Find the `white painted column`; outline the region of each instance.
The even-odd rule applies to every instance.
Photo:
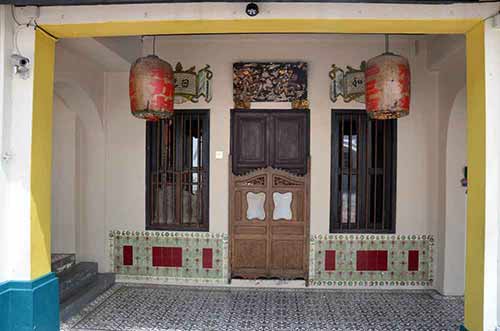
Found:
[[[12,39],[13,33],[11,24],[7,17],[7,12],[8,6],[4,5],[0,5],[0,253],[0,261],[6,261],[7,255],[6,245],[7,231],[7,224],[4,215],[5,204],[6,186],[7,181],[3,158],[6,151],[6,140],[4,136],[4,128],[6,121],[6,108],[10,101],[10,93],[6,92],[11,89],[11,80],[8,59],[8,50],[12,48]],[[6,262],[0,263],[0,283],[7,280],[8,267]]]
[[[0,170],[0,282],[11,280],[30,280],[31,265],[30,252],[30,172],[32,121],[33,97],[33,76],[31,71],[28,79],[22,79],[13,73],[11,55],[19,52],[33,61],[35,36],[33,27],[17,27],[12,18],[11,7],[3,4],[0,8],[0,145],[2,156]],[[31,69],[34,63],[30,63]]]
[[[500,26],[494,28],[493,19],[485,21],[485,51],[486,89],[486,163],[485,216],[485,248],[484,295],[484,330],[494,330],[499,323],[500,310],[499,275],[499,247],[500,197],[500,76]]]

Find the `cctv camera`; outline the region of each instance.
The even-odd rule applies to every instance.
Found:
[[[14,73],[18,75],[23,79],[27,79],[29,76],[29,70],[30,72],[29,63],[29,59],[21,55],[17,54],[13,54],[12,56],[11,54],[11,60],[13,64],[14,69]]]
[[[19,67],[26,67],[29,63],[30,62],[28,58],[25,57],[18,54],[14,54],[10,56],[14,66]]]
[[[259,8],[257,4],[253,3],[249,3],[246,7],[246,14],[251,17],[257,16],[259,12]]]

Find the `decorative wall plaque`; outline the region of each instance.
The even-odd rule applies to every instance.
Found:
[[[208,64],[202,69],[196,72],[196,67],[194,66],[184,71],[181,63],[177,63],[174,73],[175,87],[175,97],[174,102],[177,104],[181,104],[189,101],[195,103],[197,103],[202,96],[206,102],[210,102],[212,98],[212,83],[211,81],[213,74]]]
[[[360,66],[360,69],[356,69],[347,65],[347,70],[341,69],[335,65],[332,65],[332,69],[329,74],[331,81],[330,97],[333,102],[337,101],[339,96],[341,96],[345,102],[350,102],[353,100],[363,103],[365,102],[365,69],[366,63],[363,61]]]
[[[307,63],[302,62],[286,63],[265,63],[255,62],[253,63],[235,63],[233,66],[233,96],[236,105],[248,105],[252,102],[295,102],[307,99]]]

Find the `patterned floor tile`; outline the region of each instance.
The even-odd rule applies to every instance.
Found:
[[[308,289],[257,289],[194,287],[118,284],[99,297],[78,314],[62,324],[61,330],[68,331],[203,331],[208,330],[227,331],[246,330],[273,331],[308,330],[350,331],[457,330],[463,319],[463,299],[459,297],[443,297],[432,291],[376,291]]]

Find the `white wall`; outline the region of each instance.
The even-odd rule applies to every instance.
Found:
[[[0,50],[6,51],[0,51],[0,150],[3,155],[8,149],[8,134],[5,132],[4,125],[9,122],[8,110],[11,104],[11,88],[12,73],[10,69],[10,63],[9,54],[13,48],[13,35],[14,29],[12,20],[8,15],[9,13],[7,5],[0,5]],[[5,253],[7,249],[9,225],[5,220],[6,214],[6,202],[8,179],[6,166],[2,160],[0,164],[0,249]],[[9,264],[8,257],[2,254],[0,259],[5,262],[0,264],[0,283],[9,279],[11,272]]]
[[[464,36],[430,36],[428,40],[428,66],[434,70],[438,79],[438,117],[436,118],[437,132],[435,143],[438,147],[437,166],[434,171],[437,175],[436,180],[438,184],[436,199],[439,222],[437,234],[435,255],[436,265],[436,287],[443,293],[449,295],[464,295],[466,208],[466,199],[465,188],[460,187],[460,180],[463,176],[463,168],[466,164],[466,139],[467,135],[466,124],[466,97],[465,93],[466,75],[465,40]]]
[[[53,133],[52,192],[53,197],[52,202],[51,243],[51,249],[53,253],[77,253],[76,208],[76,182],[77,178],[76,167],[76,113],[70,110],[59,96],[55,95],[54,100]]]
[[[199,69],[208,62],[214,73],[214,98],[210,104],[183,105],[177,108],[211,108],[211,143],[210,232],[228,232],[228,194],[229,110],[233,107],[232,88],[232,63],[239,61],[307,61],[309,65],[309,97],[311,112],[311,156],[312,162],[311,233],[328,233],[329,227],[330,130],[331,108],[363,108],[361,104],[331,104],[328,93],[329,81],[328,72],[333,64],[358,66],[362,61],[382,53],[384,45],[382,36],[299,35],[289,36],[263,36],[249,35],[245,36],[162,37],[157,42],[157,51],[159,55],[174,65],[180,60],[185,67],[196,65]],[[398,156],[398,171],[397,232],[402,234],[423,233],[435,234],[438,221],[436,207],[436,178],[433,170],[436,166],[437,149],[433,142],[437,134],[437,128],[431,118],[437,118],[436,103],[435,76],[425,70],[425,54],[421,48],[417,57],[412,39],[396,39],[392,43],[392,49],[410,58],[413,69],[413,87],[412,115],[399,121]],[[144,143],[144,123],[130,116],[127,94],[127,73],[107,74],[106,90],[108,103],[105,112],[108,149],[107,177],[107,227],[144,230]],[[215,151],[224,151],[224,160],[215,160]]]
[[[104,221],[106,209],[105,202],[105,181],[104,177],[105,161],[105,144],[102,118],[104,99],[104,68],[92,61],[66,49],[59,44],[56,49],[56,67],[54,93],[55,94],[53,147],[54,151],[53,178],[53,199],[54,213],[52,219],[52,252],[77,253],[77,261],[97,261],[101,271],[106,269],[109,263],[105,255],[107,242],[107,233]],[[70,173],[74,173],[74,180],[68,178]],[[64,121],[70,117],[71,125]],[[70,155],[63,155],[67,150]]]
[[[485,198],[486,202],[485,219],[485,248],[484,295],[484,329],[493,330],[495,326],[500,326],[500,246],[499,242],[500,234],[500,228],[499,224],[500,214],[500,132],[499,128],[500,118],[500,95],[499,91],[500,81],[500,39],[500,29],[493,26],[493,18],[485,21],[485,53],[486,105],[486,181]]]
[[[446,202],[445,209],[446,213],[445,220],[445,240],[443,280],[443,285],[442,292],[447,295],[463,295],[465,284],[465,254],[466,232],[466,207],[467,201],[466,188],[462,187],[460,180],[464,175],[463,169],[467,164],[467,122],[466,89],[462,88],[455,98],[450,114],[447,134],[446,157]]]
[[[108,230],[115,229],[145,230],[145,121],[134,118],[130,112],[130,105],[128,95],[128,72],[126,73],[107,73],[105,82],[106,98],[105,126],[107,158],[106,163],[106,192],[105,201],[107,209],[105,222]]]
[[[104,74],[105,68],[100,65],[89,58],[71,50],[65,46],[64,40],[56,44],[55,67],[55,83],[66,83],[83,89],[94,104],[99,116],[99,121],[102,122],[102,114],[104,110]]]
[[[0,282],[8,280],[31,280],[30,214],[31,210],[30,171],[31,161],[33,86],[33,75],[23,79],[13,73],[11,54],[20,53],[31,60],[31,68],[34,63],[34,29],[24,26],[16,27],[12,19],[10,6],[0,4],[0,172]]]
[[[260,14],[251,20],[272,19],[378,19],[423,19],[427,20],[440,19],[470,19],[485,18],[497,12],[500,7],[498,3],[449,4],[428,6],[428,4],[400,4],[346,3],[296,3],[290,5],[289,3],[260,3]],[[42,7],[40,18],[36,21],[40,24],[72,24],[98,22],[120,22],[190,20],[208,20],[249,19],[245,12],[246,3],[210,2],[212,3],[175,3],[123,5],[89,6],[50,6]],[[117,35],[125,31],[116,31]],[[92,33],[99,34],[99,30]]]

